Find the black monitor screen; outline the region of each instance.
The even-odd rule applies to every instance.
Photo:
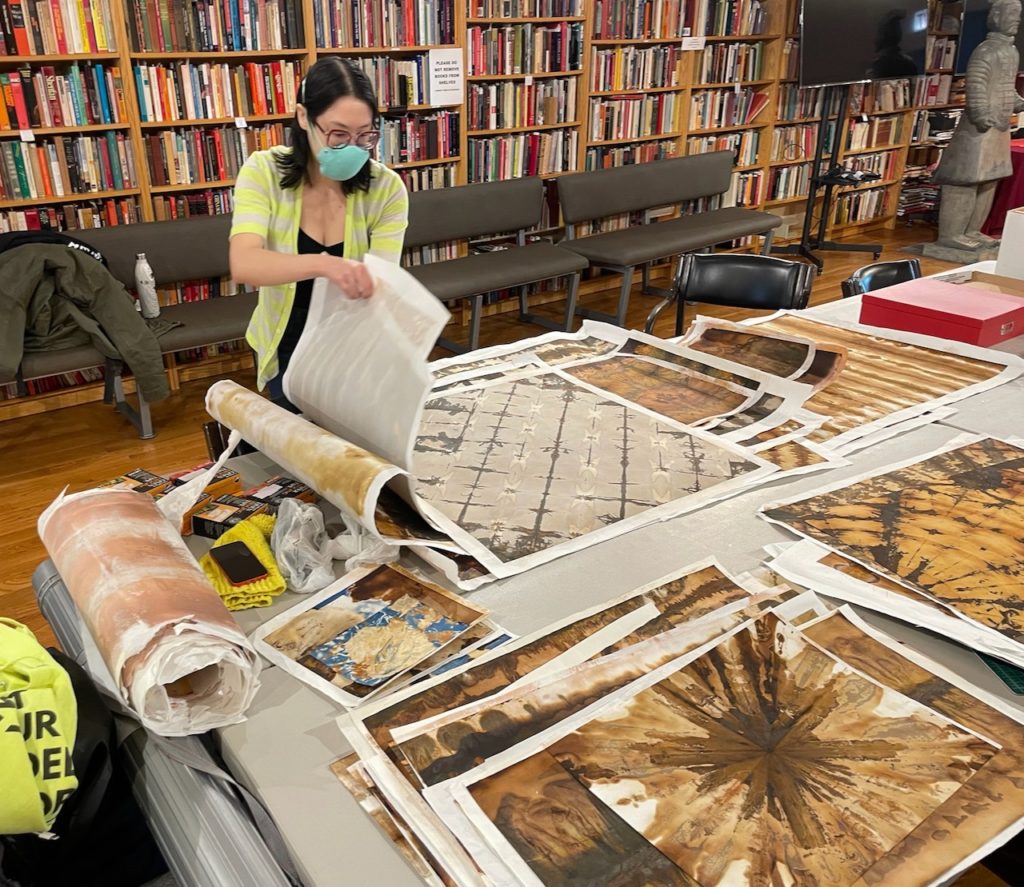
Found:
[[[911,77],[924,73],[928,17],[927,0],[803,0],[801,39],[801,85],[808,86]]]
[[[980,43],[984,40],[987,33],[987,19],[990,3],[986,0],[966,0],[962,3],[963,9],[963,16],[956,60],[956,74],[965,74],[970,56]],[[1020,28],[1016,37],[1017,50],[1024,56],[1024,28]],[[1020,65],[1018,70],[1024,70]]]

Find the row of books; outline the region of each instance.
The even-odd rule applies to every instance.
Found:
[[[300,8],[296,0],[128,0],[127,20],[132,48],[137,52],[158,51],[166,52],[245,51],[301,48],[304,42]]]
[[[658,93],[643,95],[630,95],[605,99],[595,98],[590,99],[588,137],[593,142],[619,140],[659,134],[672,134],[679,130],[678,112],[679,96],[675,93]]]
[[[172,122],[181,120],[220,119],[242,116],[294,113],[301,70],[297,63],[281,61],[229,65],[224,63],[194,63],[181,61],[169,64],[137,64],[134,71],[142,122]]]
[[[188,349],[175,353],[174,358],[176,366],[182,367],[234,354],[240,356],[244,365],[251,365],[252,353],[244,340],[238,340],[231,342],[225,342],[193,349]]]
[[[159,287],[157,292],[161,307],[188,302],[204,301],[215,298],[234,296],[242,290],[242,286],[226,278],[209,278],[209,279],[181,282],[173,286]],[[194,359],[198,358],[197,350],[176,353],[176,363],[188,362],[189,354]],[[210,215],[216,213],[202,212],[203,204],[196,203],[198,211],[192,215]]]
[[[522,81],[504,81],[488,83],[469,83],[467,93],[467,125],[470,130],[499,129],[557,124],[574,122],[578,116],[577,88],[579,77],[538,79],[528,84]]]
[[[905,171],[898,199],[897,214],[901,219],[928,218],[937,215],[940,199],[940,186],[931,182],[931,173],[928,165],[908,165]]]
[[[909,79],[900,79],[899,80],[877,81],[865,86],[859,96],[854,96],[851,102],[851,113],[886,113],[904,109],[911,105],[913,94],[913,88]]]
[[[586,149],[584,167],[587,171],[612,168],[665,159],[676,156],[677,148],[675,140],[659,140],[616,146],[591,146]]]
[[[13,71],[0,73],[0,90],[4,99],[0,104],[0,129],[28,129],[38,127],[57,127],[120,123],[127,117],[120,68],[94,64],[82,66],[75,62],[65,73],[58,75],[54,66],[45,65],[35,71],[26,66]]]
[[[868,120],[854,120],[850,122],[847,137],[847,150],[859,150],[870,148],[896,145],[900,143],[902,131],[902,121],[899,116],[893,117],[879,117]]]
[[[598,39],[680,38],[692,32],[694,8],[687,0],[595,0],[593,38]]]
[[[705,23],[704,35],[759,35],[764,33],[767,25],[767,14],[763,0],[706,0],[706,5],[702,13]]]
[[[233,210],[233,188],[217,188],[198,191],[154,196],[152,200],[155,220],[160,221],[199,216],[226,214]],[[175,304],[166,301],[161,304]]]
[[[578,129],[569,128],[535,133],[524,133],[485,138],[470,139],[468,154],[468,180],[473,183],[575,171],[579,141]]]
[[[769,101],[767,93],[748,87],[734,90],[719,89],[694,92],[691,101],[689,124],[691,129],[708,129],[753,123]]]
[[[412,105],[425,105],[430,103],[429,93],[428,60],[426,53],[421,53],[408,57],[374,56],[349,58],[360,66],[374,86],[375,94],[380,105],[385,108],[402,108]]]
[[[450,0],[405,0],[399,3],[392,0],[364,0],[342,3],[337,0],[313,0],[314,30],[317,47],[378,47],[431,46],[455,43],[455,4]]]
[[[407,250],[403,256],[402,262],[403,266],[408,267],[429,264],[435,262],[459,258],[461,246],[459,242],[453,241]]]
[[[722,205],[726,207],[751,207],[760,204],[764,179],[763,172],[759,170],[741,172],[734,172],[729,190],[722,196]]]
[[[869,221],[882,218],[888,213],[889,195],[887,189],[880,188],[848,192],[840,195],[836,203],[833,221],[837,224],[846,224]]]
[[[50,393],[83,385],[97,383],[103,380],[103,368],[95,367],[78,371],[30,380],[24,383],[26,394],[32,396]],[[17,383],[0,384],[0,401],[13,399],[19,396]]]
[[[675,44],[650,47],[628,46],[609,48],[592,47],[591,56],[591,91],[598,92],[620,90],[670,87],[679,84],[679,64],[683,57],[681,48]]]
[[[898,152],[888,151],[875,154],[859,155],[848,159],[844,164],[850,169],[868,172],[879,175],[883,181],[889,181],[895,178],[899,160]]]
[[[953,89],[955,80],[951,74],[932,74],[927,76],[916,79],[915,84],[914,105],[923,107],[948,104],[954,100]]]
[[[88,229],[123,224],[136,224],[142,221],[142,214],[136,198],[111,198],[91,201],[83,197],[83,201],[75,204],[0,211],[0,232],[39,230],[53,230],[58,231]]]
[[[785,39],[782,46],[782,73],[781,75],[783,79],[794,80],[798,79],[800,67],[800,45],[798,39],[790,37]]]
[[[470,18],[536,18],[564,16],[569,17],[580,17],[584,15],[583,6],[585,0],[471,0],[468,12]]]
[[[87,198],[89,192],[131,189],[137,187],[138,179],[134,156],[130,142],[124,133],[111,131],[100,135],[59,136],[40,142],[7,141],[0,145],[0,198],[7,200],[23,200],[70,196],[78,193]]]
[[[538,25],[530,23],[490,27],[472,26],[467,31],[468,66],[470,75],[526,74],[556,71],[575,71],[581,68],[584,37],[581,22],[564,22],[553,25]]]
[[[782,84],[779,91],[777,117],[778,121],[798,121],[810,118],[818,118],[822,116],[824,108],[824,89],[820,87],[812,87],[802,88],[794,84]],[[829,108],[829,114],[835,114],[840,103],[841,95],[837,90],[832,97]]]
[[[809,160],[814,158],[819,130],[819,123],[775,127],[772,134],[771,161],[777,162]],[[831,139],[835,131],[834,121],[829,127],[826,140],[825,152],[831,153]]]
[[[399,117],[388,117],[381,120],[380,126],[381,138],[378,157],[385,165],[453,157],[458,155],[460,143],[460,113],[451,111],[441,111],[430,115],[412,114]]]
[[[410,192],[454,187],[457,183],[457,167],[453,164],[443,164],[435,166],[428,166],[396,170]]]
[[[0,54],[21,56],[111,52],[116,51],[115,31],[110,6],[111,0],[0,0]]]
[[[732,83],[738,81],[760,80],[762,75],[765,45],[762,41],[755,43],[713,43],[705,47],[700,62],[699,77],[701,83]]]
[[[157,186],[198,184],[234,179],[242,165],[251,153],[285,143],[290,129],[279,123],[244,129],[230,127],[196,128],[169,130],[144,136],[144,144],[147,152],[152,184]]]
[[[788,200],[800,197],[806,197],[810,188],[811,168],[812,164],[807,163],[796,165],[774,168],[770,170],[767,192],[767,200],[772,201]]]
[[[742,131],[712,136],[694,137],[687,140],[687,154],[692,155],[726,150],[734,152],[737,166],[750,166],[757,163],[761,134],[759,130],[746,130]]]
[[[951,69],[955,66],[957,51],[957,42],[956,38],[928,36],[927,40],[926,51],[927,67],[931,69]]]

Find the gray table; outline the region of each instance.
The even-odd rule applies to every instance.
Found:
[[[950,423],[925,426],[855,455],[847,467],[769,485],[689,515],[649,526],[480,589],[472,599],[490,608],[495,621],[520,634],[622,594],[689,563],[714,555],[727,570],[738,573],[758,566],[763,557],[763,545],[795,538],[755,515],[762,504],[809,490],[825,483],[927,453],[953,440],[964,429],[1024,437],[1024,410],[1019,409],[1024,387],[1019,384],[962,401]],[[383,887],[415,887],[421,882],[328,769],[331,763],[350,751],[334,722],[343,709],[273,666],[263,670],[262,685],[245,723],[217,731],[223,758],[236,778],[259,797],[276,820],[306,885],[377,884]],[[880,616],[864,612],[866,618],[902,640],[951,666],[966,678],[1016,705],[1018,700],[970,652]],[[239,622],[247,632],[297,601],[299,597],[286,593],[269,608],[238,613]],[[250,485],[274,473],[274,466],[262,456],[247,456],[233,461]],[[858,300],[850,299],[812,311],[822,317],[856,320]],[[217,885],[254,883],[241,876],[232,880],[222,873]],[[1010,347],[1024,354],[1024,339]],[[173,813],[188,818],[188,808]]]

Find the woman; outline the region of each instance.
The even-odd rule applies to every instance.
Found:
[[[407,224],[408,197],[401,177],[370,157],[379,140],[377,102],[370,81],[358,67],[339,57],[327,57],[311,66],[300,88],[290,148],[276,148],[251,154],[239,173],[235,188],[235,205],[230,240],[230,267],[234,281],[259,288],[259,300],[247,332],[247,340],[257,355],[257,385],[261,389],[268,385],[272,399],[284,402],[282,378],[306,322],[314,279],[323,276],[350,298],[368,298],[372,292],[372,280],[362,260],[367,253],[398,263]]]

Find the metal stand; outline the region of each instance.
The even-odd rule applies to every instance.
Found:
[[[849,85],[824,87],[822,115],[817,136],[816,148],[812,171],[811,184],[807,200],[801,239],[799,243],[773,247],[771,252],[799,256],[814,264],[819,274],[823,269],[825,261],[815,254],[819,251],[861,252],[872,253],[876,260],[881,256],[882,246],[878,244],[837,243],[826,239],[826,229],[831,213],[833,198],[837,185],[828,181],[823,175],[822,165],[824,160],[828,125],[831,120],[835,96],[839,95],[835,136],[833,144],[833,157],[845,141],[849,106]],[[824,188],[821,212],[816,233],[812,233],[813,222],[813,212],[819,193]]]

